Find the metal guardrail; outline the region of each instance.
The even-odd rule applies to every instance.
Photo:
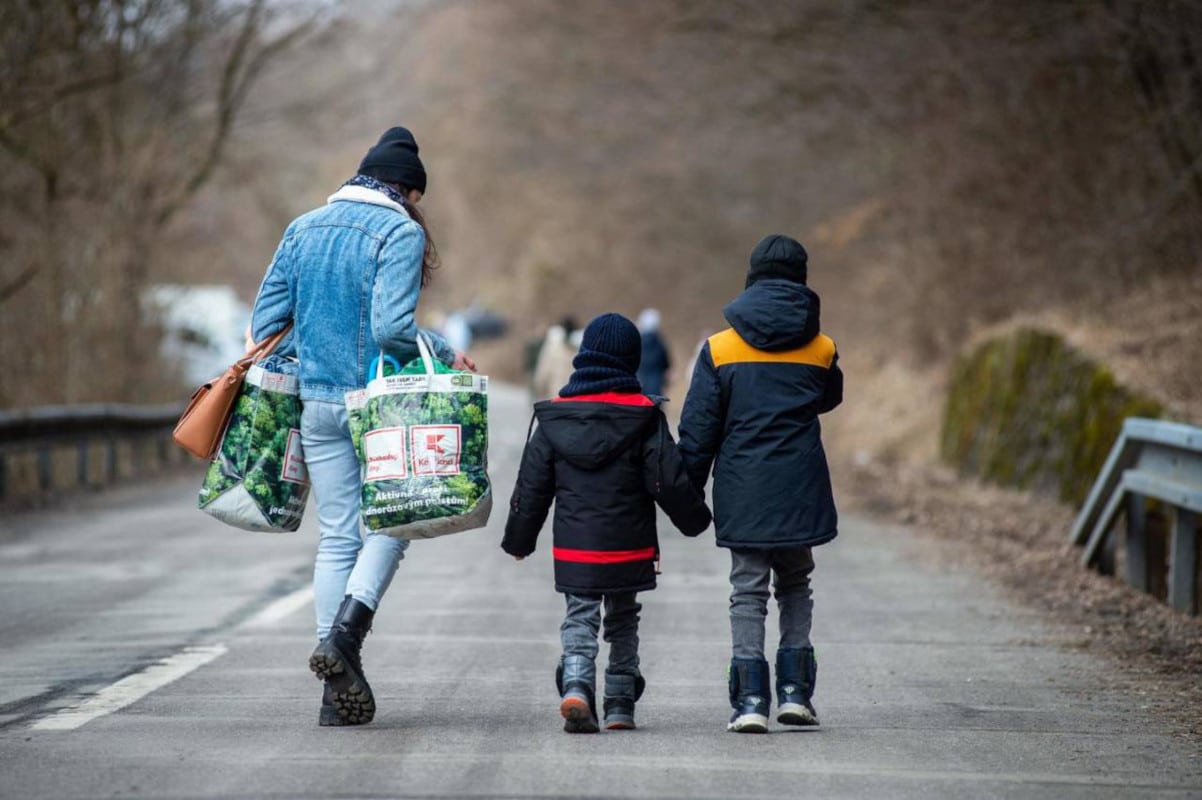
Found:
[[[1084,546],[1081,563],[1109,575],[1115,572],[1118,539],[1113,530],[1120,514],[1126,514],[1125,554],[1125,577],[1131,586],[1161,596],[1176,609],[1190,614],[1199,614],[1200,533],[1199,526],[1202,516],[1202,428],[1150,419],[1134,418],[1127,419],[1072,528],[1071,543]]]
[[[69,406],[50,406],[0,412],[0,502],[10,499],[13,493],[10,470],[12,460],[33,453],[36,464],[36,488],[43,492],[66,487],[62,481],[56,481],[55,457],[65,450],[74,450],[75,467],[73,485],[78,486],[93,485],[91,464],[93,451],[99,447],[104,453],[100,483],[112,482],[120,475],[119,450],[122,443],[154,441],[157,460],[163,464],[171,462],[175,449],[171,443],[170,435],[184,407],[179,404],[145,406],[125,404],[97,404]],[[134,446],[135,473],[141,471],[145,456]]]

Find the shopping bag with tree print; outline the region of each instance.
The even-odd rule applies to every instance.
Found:
[[[300,423],[301,407],[297,364],[295,360],[273,356],[252,366],[248,372],[218,452],[211,462],[199,495],[198,504],[201,510],[230,525],[241,529],[274,532],[295,531],[300,525],[309,490],[309,482],[300,441]]]
[[[366,388],[347,394],[346,400],[353,442],[362,466],[361,516],[366,529],[408,539],[431,538],[485,526],[493,504],[487,469],[487,377],[449,369],[434,359],[423,337],[418,337],[420,356],[395,375],[384,375],[384,358],[377,362],[375,377]]]

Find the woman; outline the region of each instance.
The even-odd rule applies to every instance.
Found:
[[[309,666],[325,682],[319,725],[367,724],[375,715],[374,697],[361,667],[360,650],[375,613],[409,541],[378,534],[361,535],[359,512],[361,488],[360,469],[350,436],[343,395],[366,384],[371,363],[382,351],[404,363],[417,355],[415,313],[420,290],[429,283],[437,256],[416,206],[426,189],[426,176],[413,135],[402,126],[389,129],[364,157],[355,176],[330,197],[326,205],[296,219],[285,232],[261,286],[252,315],[252,339],[261,341],[293,321],[295,326],[280,349],[299,358],[302,411],[301,440],[315,497],[321,533],[313,575],[318,643]],[[437,358],[457,369],[476,369],[468,355],[452,350],[441,336],[428,334]]]

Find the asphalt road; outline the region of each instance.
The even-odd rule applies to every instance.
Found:
[[[361,728],[318,729],[319,684],[305,667],[313,641],[308,585],[316,533],[310,521],[297,535],[233,532],[193,509],[198,478],[114,490],[55,512],[0,518],[0,797],[637,797],[641,798],[944,797],[1069,798],[1202,797],[1202,763],[1184,740],[1169,735],[1133,698],[1108,688],[1107,665],[1084,653],[1063,650],[1037,620],[1011,606],[975,576],[940,567],[913,533],[865,519],[845,518],[839,540],[817,551],[815,636],[820,662],[817,703],[824,725],[815,731],[774,729],[768,737],[726,734],[727,558],[708,535],[692,542],[661,526],[665,570],[659,590],[644,596],[643,660],[649,688],[638,709],[639,731],[570,736],[562,733],[553,681],[562,600],[552,589],[548,540],[534,557],[518,565],[496,547],[529,413],[522,393],[497,386],[492,398],[492,471],[501,501],[489,529],[412,545],[366,643],[365,663],[380,705],[375,723]]]

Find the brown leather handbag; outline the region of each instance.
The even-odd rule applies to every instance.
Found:
[[[218,450],[246,375],[253,364],[271,354],[293,326],[290,321],[280,332],[255,345],[240,359],[231,366],[220,376],[203,384],[193,394],[174,430],[173,437],[177,444],[195,456],[205,459],[211,459]]]

